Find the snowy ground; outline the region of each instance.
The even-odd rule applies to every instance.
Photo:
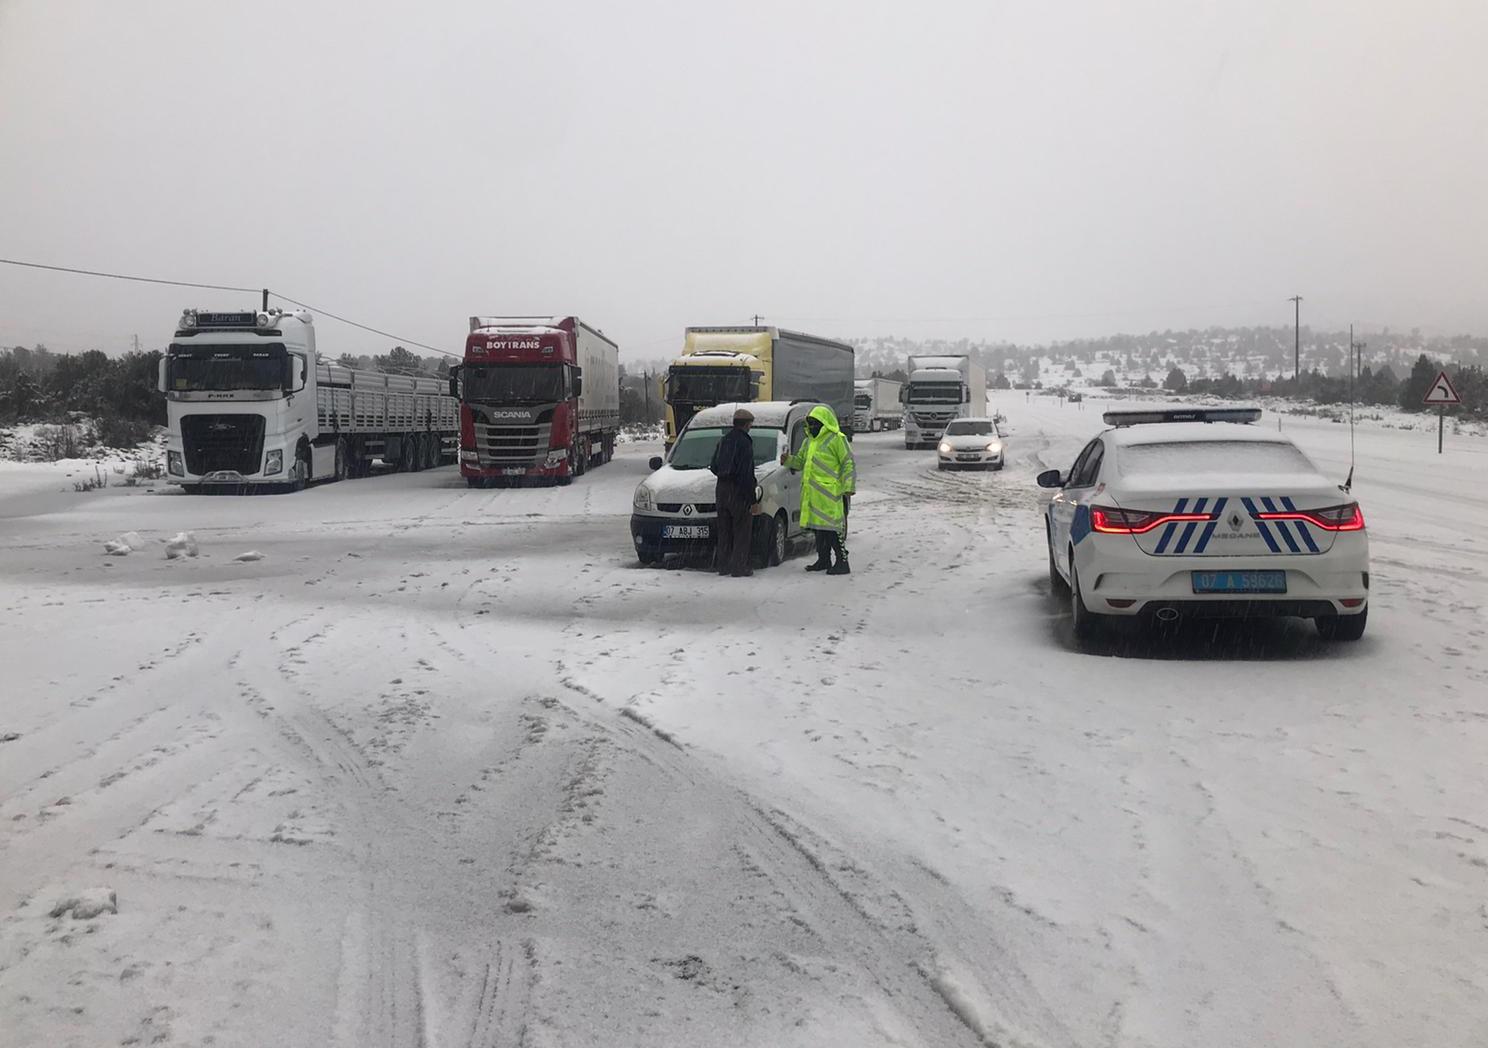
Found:
[[[1063,609],[1048,599],[1034,472],[1067,463],[1100,422],[1098,410],[1007,392],[994,402],[1011,420],[1010,467],[999,475],[942,474],[892,432],[859,438],[851,578],[805,576],[799,560],[744,580],[633,565],[626,526],[631,492],[654,448],[639,443],[565,490],[468,491],[452,469],[370,478],[279,497],[199,498],[115,488],[84,494],[0,481],[0,1007],[0,1046],[120,1044],[530,1046],[1477,1046],[1488,1042],[1488,576],[1486,443],[1389,429],[1361,429],[1356,488],[1371,528],[1376,579],[1369,635],[1357,645],[1325,646],[1303,622],[1193,629],[1161,642],[1119,636],[1094,653],[1073,650]],[[1342,477],[1349,434],[1333,422],[1285,418],[1283,427]],[[201,556],[166,559],[163,538],[193,532]],[[103,556],[103,543],[131,531],[146,541],[128,556]]]

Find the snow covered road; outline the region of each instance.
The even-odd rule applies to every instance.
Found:
[[[805,576],[799,560],[744,580],[634,565],[625,521],[650,448],[636,445],[567,489],[468,491],[451,469],[346,482],[284,497],[197,498],[127,489],[49,495],[28,479],[24,507],[0,493],[1,686],[0,837],[0,1046],[135,1044],[292,1045],[1123,1045],[1479,1045],[1488,1042],[1488,579],[1487,496],[1461,478],[1488,475],[1488,446],[1386,429],[1360,430],[1357,490],[1371,528],[1376,576],[1369,634],[1356,645],[1326,646],[1305,622],[1191,627],[1159,641],[1118,635],[1092,653],[1073,650],[1063,609],[1048,598],[1035,472],[1067,463],[1099,424],[1099,410],[1001,394],[1013,431],[1002,474],[942,474],[892,433],[861,437],[850,578]],[[1285,428],[1341,476],[1347,467],[1347,429],[1288,417]],[[57,903],[98,886],[115,892],[117,914],[49,917]],[[193,531],[202,556],[167,560],[154,540]],[[102,542],[134,530],[151,548],[105,558]]]

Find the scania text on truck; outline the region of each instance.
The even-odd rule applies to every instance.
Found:
[[[458,405],[435,376],[394,375],[348,368],[318,358],[312,314],[303,310],[265,309],[239,312],[185,311],[159,366],[159,387],[167,397],[167,480],[193,492],[207,488],[244,490],[284,484],[299,489],[309,482],[365,475],[375,458],[403,470],[420,470],[453,460],[458,448]]]
[[[720,404],[765,401],[817,400],[831,408],[851,433],[855,349],[846,343],[774,327],[741,326],[737,327],[687,327],[682,354],[669,366],[662,383],[662,396],[665,403],[665,446],[670,449],[678,433],[697,412]]]
[[[460,470],[472,488],[536,477],[563,484],[612,458],[620,427],[618,344],[574,316],[561,317],[471,317],[463,364],[451,370],[450,391],[460,399]]]
[[[902,423],[903,407],[901,400],[902,383],[894,380],[874,377],[855,381],[853,428],[856,432],[872,432],[884,429],[898,429]]]
[[[987,410],[985,369],[968,355],[923,355],[909,357],[907,362],[908,380],[904,390],[905,401],[903,419],[906,448],[936,446],[948,423],[957,417],[985,415]]]

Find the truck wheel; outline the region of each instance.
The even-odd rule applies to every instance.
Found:
[[[302,447],[297,448],[290,486],[292,491],[303,491],[308,484],[311,474],[311,465],[307,448]]]
[[[1363,636],[1366,627],[1368,610],[1366,609],[1358,614],[1319,616],[1313,620],[1321,638],[1328,641],[1357,641]]]
[[[431,432],[424,435],[425,447],[425,468],[430,469],[437,468],[440,463],[440,442],[437,434]]]
[[[571,475],[576,478],[584,475],[587,471],[589,456],[589,447],[586,440],[575,444],[570,450],[569,462]]]
[[[339,481],[347,479],[349,474],[348,453],[348,446],[345,437],[337,438],[335,446],[334,480]]]

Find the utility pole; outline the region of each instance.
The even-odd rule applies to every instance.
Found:
[[[133,348],[135,353],[140,352],[140,343],[138,334],[132,335],[133,341]]]
[[[760,320],[762,319],[759,314],[755,314],[752,319],[753,321],[753,326],[757,327],[760,326]]]
[[[1294,316],[1294,382],[1298,382],[1300,375],[1300,303],[1302,299],[1301,295],[1296,295],[1287,300],[1294,302],[1295,311]]]

